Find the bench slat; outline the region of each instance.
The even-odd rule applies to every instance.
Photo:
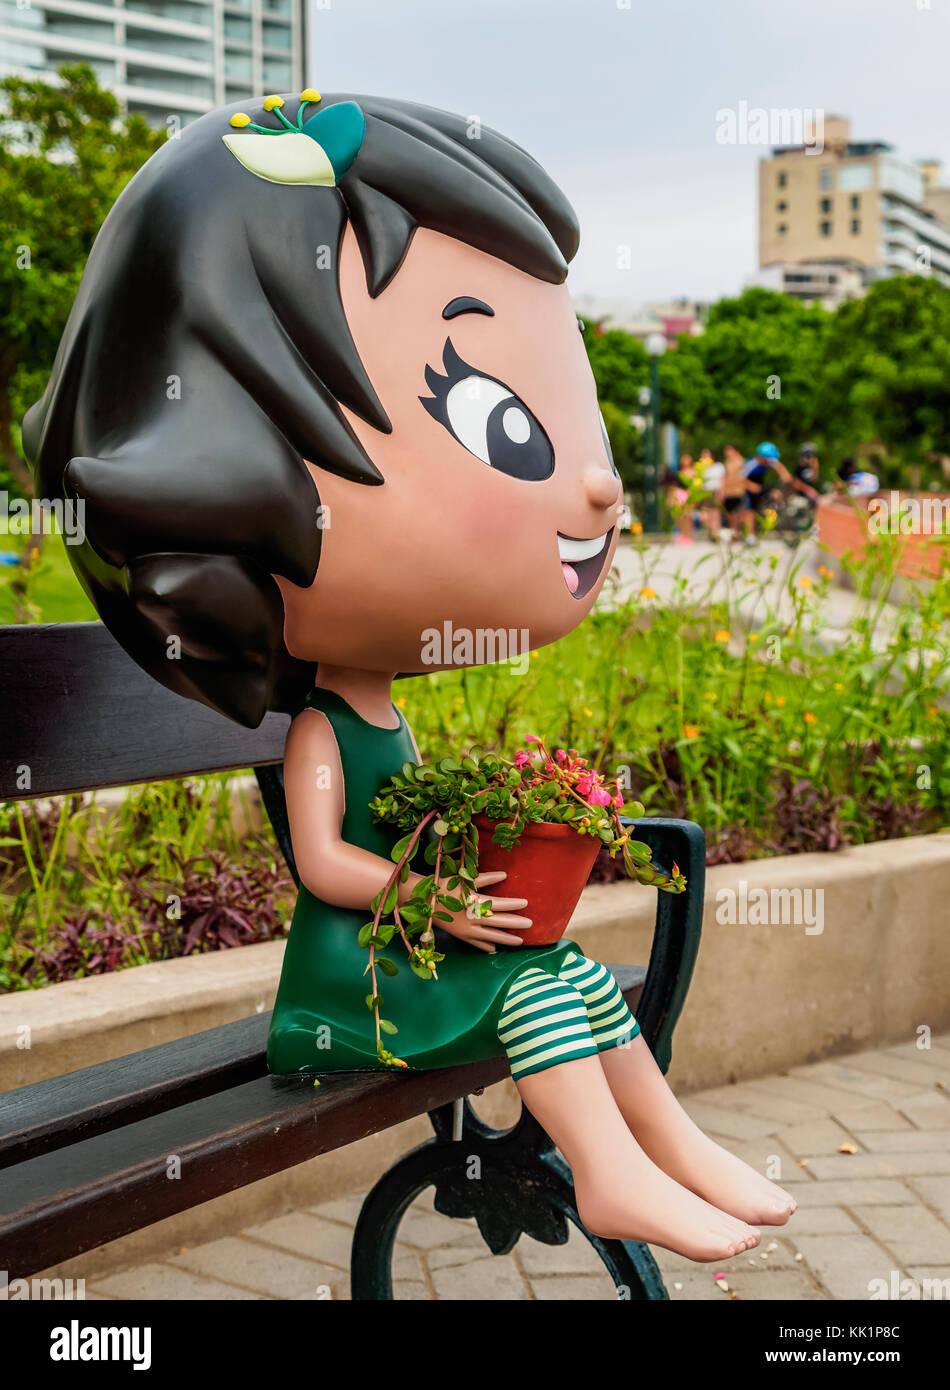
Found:
[[[2,1133],[0,1137],[0,1169],[131,1122],[254,1079],[266,1073],[265,1050],[270,1017],[269,1012],[213,1028],[191,1036],[27,1086],[2,1097]]]
[[[256,730],[248,730],[203,705],[168,691],[133,662],[99,622],[0,627],[0,689],[3,693],[3,756],[0,760],[0,800],[13,800],[282,762],[289,716],[270,712]],[[23,786],[23,767],[29,768],[29,786]]]
[[[407,1120],[499,1081],[508,1073],[502,1058],[466,1066],[405,1074],[326,1074],[317,1088],[309,1078],[262,1077],[137,1120],[7,1167],[0,1183],[0,1267],[21,1278],[259,1179]],[[613,967],[629,1004],[635,1011],[645,971],[632,967]],[[109,1118],[115,1123],[140,1104],[127,1084]],[[144,1057],[177,1046],[169,1043],[132,1057],[133,1067]],[[169,1160],[176,1155],[181,1161],[180,1178],[169,1177]],[[100,1066],[115,1069],[124,1058]]]

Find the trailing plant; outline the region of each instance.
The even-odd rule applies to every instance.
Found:
[[[443,956],[436,948],[435,926],[463,910],[477,917],[491,914],[491,903],[480,901],[474,887],[478,872],[478,816],[493,824],[493,841],[508,850],[517,845],[528,823],[566,824],[579,834],[598,838],[611,859],[619,857],[629,877],[667,892],[682,892],[686,881],[675,864],[669,874],[652,862],[649,846],[632,838],[620,812],[636,817],[644,814],[639,802],[625,806],[619,780],[606,778],[575,750],[558,749],[551,755],[540,738],[529,736],[530,749],[518,751],[513,759],[474,750],[459,760],[447,756],[436,765],[406,763],[370,803],[375,819],[404,831],[390,853],[396,867],[370,906],[374,917],[360,929],[359,944],[369,952],[366,968],[371,987],[364,1000],[375,1018],[378,1057],[386,1065],[400,1067],[406,1064],[383,1045],[383,1035],[397,1034],[396,1024],[381,1015],[384,1000],[378,979],[398,974],[397,962],[383,953],[398,938],[406,952],[409,968],[422,980],[436,979]],[[427,869],[401,904],[398,897],[419,853]]]

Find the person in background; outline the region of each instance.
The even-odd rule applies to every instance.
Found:
[[[718,497],[725,474],[724,464],[714,459],[712,451],[705,447],[701,452],[697,467],[701,474],[705,493],[699,505],[699,516],[701,524],[707,532],[717,536],[722,524]]]
[[[766,441],[758,445],[754,455],[743,463],[743,471],[753,513],[760,516],[767,508],[771,499],[771,485],[767,482],[768,474],[775,473],[783,484],[792,484],[792,477],[787,468],[781,463],[779,451],[774,443]]]
[[[838,478],[835,483],[835,489],[839,492],[846,492],[853,497],[869,496],[879,491],[879,479],[876,474],[859,468],[854,459],[849,457],[843,460],[838,470]]]
[[[795,490],[805,496],[813,504],[817,502],[819,495],[820,467],[817,449],[814,443],[807,442],[802,444],[799,450],[798,461],[793,474],[792,485]]]
[[[716,498],[724,510],[727,524],[735,536],[741,535],[744,524],[751,525],[753,514],[750,507],[749,494],[743,472],[745,462],[742,452],[732,444],[725,446],[723,464],[723,478]]]
[[[696,467],[692,454],[682,453],[679,458],[673,485],[667,495],[668,505],[672,508],[676,506],[681,507],[686,502],[689,488],[697,475]],[[693,538],[694,518],[692,509],[684,507],[676,518],[676,528],[678,532],[677,543],[682,544],[691,542]]]

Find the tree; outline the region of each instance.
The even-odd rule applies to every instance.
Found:
[[[865,298],[843,304],[836,314],[826,346],[820,395],[821,410],[859,440],[877,437],[908,461],[922,463],[929,452],[950,453],[950,289],[931,279],[915,275],[891,278],[874,283]]]
[[[81,65],[61,67],[62,86],[11,76],[0,81],[4,111],[0,112],[0,487],[14,486],[29,496],[33,485],[19,448],[19,421],[26,408],[42,393],[94,237],[116,197],[137,169],[164,143],[165,132],[152,130],[140,115],[120,116],[117,97],[99,87],[91,68]]]
[[[639,389],[649,385],[649,360],[645,349],[638,339],[621,330],[613,329],[601,332],[596,325],[585,323],[583,335],[601,403],[609,401],[628,416],[643,411],[639,399]]]
[[[712,433],[733,432],[740,447],[752,448],[761,439],[770,438],[791,448],[815,432],[819,419],[817,398],[824,347],[832,316],[818,305],[805,306],[789,295],[754,287],[731,299],[723,299],[711,307],[703,335],[681,342],[680,350],[698,361],[706,382],[706,394],[692,423]]]

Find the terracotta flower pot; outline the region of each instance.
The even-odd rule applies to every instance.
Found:
[[[494,824],[481,815],[474,818],[478,833],[478,873],[505,872],[508,878],[496,888],[485,889],[503,896],[527,898],[528,906],[524,913],[533,920],[532,928],[519,934],[525,946],[551,945],[563,936],[596,859],[601,842],[597,837],[582,835],[567,825],[554,823],[529,823],[522,833],[519,844],[510,851],[499,846],[492,841]]]

